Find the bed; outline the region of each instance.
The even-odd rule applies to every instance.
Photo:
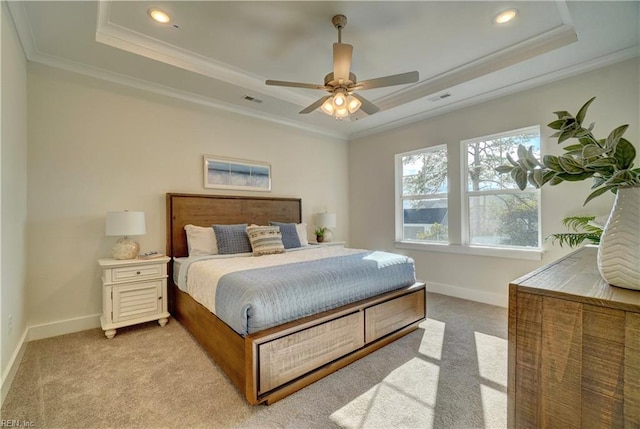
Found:
[[[374,351],[414,330],[426,316],[425,284],[417,282],[408,284],[332,308],[271,326],[245,331],[233,328],[179,286],[174,264],[169,265],[169,306],[171,314],[186,328],[226,374],[250,404],[272,403]],[[209,227],[213,225],[251,224],[266,225],[273,221],[297,224],[301,222],[301,199],[285,198],[203,195],[168,193],[166,197],[167,211],[167,254],[178,260],[189,255],[184,227],[190,225]],[[308,254],[321,251],[313,248]],[[254,257],[263,262],[266,257]]]

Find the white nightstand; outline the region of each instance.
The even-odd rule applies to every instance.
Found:
[[[166,324],[170,315],[167,310],[167,262],[171,259],[167,256],[148,260],[134,259],[130,260],[100,259],[98,264],[102,267],[103,299],[103,314],[101,318],[101,324],[107,338],[113,338],[116,334],[116,329],[122,327],[144,322],[155,320],[162,326]]]
[[[310,245],[319,246],[338,246],[343,247],[347,244],[346,243],[345,241],[333,241],[329,242],[320,242],[322,243],[314,242],[309,242]]]

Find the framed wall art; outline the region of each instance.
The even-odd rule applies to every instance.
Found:
[[[271,191],[271,165],[266,163],[204,155],[204,188],[211,188],[254,191]]]

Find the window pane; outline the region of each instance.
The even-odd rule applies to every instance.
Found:
[[[425,199],[403,200],[403,240],[427,241],[432,242],[448,242],[448,222],[447,217],[448,207],[446,198],[440,198],[436,199]]]
[[[535,155],[539,158],[540,152],[540,144],[539,129],[536,127],[523,130],[517,133],[509,135],[503,135],[467,142],[465,146],[467,151],[468,169],[468,191],[480,191],[506,189],[516,189],[517,185],[509,174],[497,174],[494,169],[500,165],[509,164],[505,154],[510,154],[514,160],[518,160],[517,149],[519,144],[523,144],[527,148],[531,146]]]
[[[425,195],[447,193],[447,151],[445,146],[433,149],[427,149],[423,152],[402,156],[402,195],[406,196]]]
[[[470,243],[477,245],[539,247],[538,218],[538,193],[523,192],[523,193],[480,196],[469,196],[470,238]]]

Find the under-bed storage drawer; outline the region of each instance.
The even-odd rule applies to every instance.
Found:
[[[425,291],[424,288],[417,291],[370,307],[365,309],[366,339],[366,343],[372,342],[386,335],[420,320],[425,318]]]
[[[260,345],[259,350],[259,363],[260,383],[259,390],[261,394],[267,392],[308,372],[360,348],[364,345],[364,320],[362,310],[358,312],[333,320],[312,327]]]

